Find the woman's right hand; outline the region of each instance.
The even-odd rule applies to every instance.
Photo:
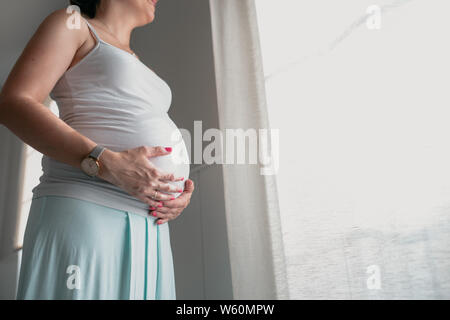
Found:
[[[100,165],[100,169],[98,177],[107,181],[119,187],[131,195],[153,207],[158,207],[160,204],[159,200],[172,200],[174,196],[162,192],[184,192],[166,181],[183,181],[183,177],[176,178],[172,173],[161,172],[158,168],[153,165],[148,159],[152,157],[169,155],[171,151],[167,151],[164,147],[158,146],[156,147],[142,146],[135,148],[119,152],[115,152],[106,148],[99,159]],[[155,194],[155,190],[158,191],[155,200],[153,197]]]

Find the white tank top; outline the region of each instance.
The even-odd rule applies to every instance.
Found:
[[[175,177],[185,177],[183,181],[169,183],[184,190],[184,183],[189,176],[189,156],[180,132],[167,113],[170,107],[172,98],[171,90],[167,83],[135,56],[100,39],[95,29],[84,19],[96,39],[96,46],[78,63],[66,71],[56,84],[50,95],[58,106],[60,118],[70,126],[93,141],[114,151],[121,151],[142,146],[160,146],[173,148],[171,155],[148,158],[152,163],[164,172],[174,173]],[[47,195],[67,196],[97,203],[105,206],[149,216],[149,208],[147,204],[130,195],[120,188],[98,177],[90,177],[79,169],[44,155],[42,159],[43,174],[40,178],[40,183],[32,190],[34,198]],[[173,193],[176,198],[181,193]]]

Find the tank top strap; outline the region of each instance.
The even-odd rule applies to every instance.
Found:
[[[83,17],[83,18],[86,23],[88,27],[95,37],[97,41],[98,42],[102,42],[102,41],[98,35],[94,27]]]

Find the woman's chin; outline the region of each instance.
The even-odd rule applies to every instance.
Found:
[[[154,5],[152,4],[151,3],[146,11],[147,15],[147,21],[150,21],[147,23],[153,22],[154,18],[155,20],[156,9]]]
[[[155,18],[155,16],[153,12],[149,13],[145,16],[146,17],[141,18],[141,23],[139,23],[139,26],[144,26],[153,22]]]
[[[153,12],[149,12],[147,15],[146,19],[146,23],[148,24],[153,22],[155,18],[155,13]]]

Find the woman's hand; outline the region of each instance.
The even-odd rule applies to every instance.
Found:
[[[151,212],[152,215],[158,218],[157,221],[158,225],[174,219],[178,217],[185,208],[189,205],[192,194],[194,190],[194,183],[191,179],[187,179],[185,183],[185,189],[181,195],[174,200],[164,201],[162,207],[156,208]]]
[[[160,146],[156,147],[141,146],[140,147],[120,152],[115,152],[106,148],[99,159],[100,165],[99,177],[119,187],[131,195],[146,203],[152,207],[157,207],[162,205],[160,201],[165,201],[175,199],[172,195],[162,193],[165,192],[171,193],[184,192],[166,181],[182,181],[184,177],[175,178],[174,174],[162,172],[149,161],[149,157],[164,156],[171,152]],[[153,197],[158,190],[156,198]]]

